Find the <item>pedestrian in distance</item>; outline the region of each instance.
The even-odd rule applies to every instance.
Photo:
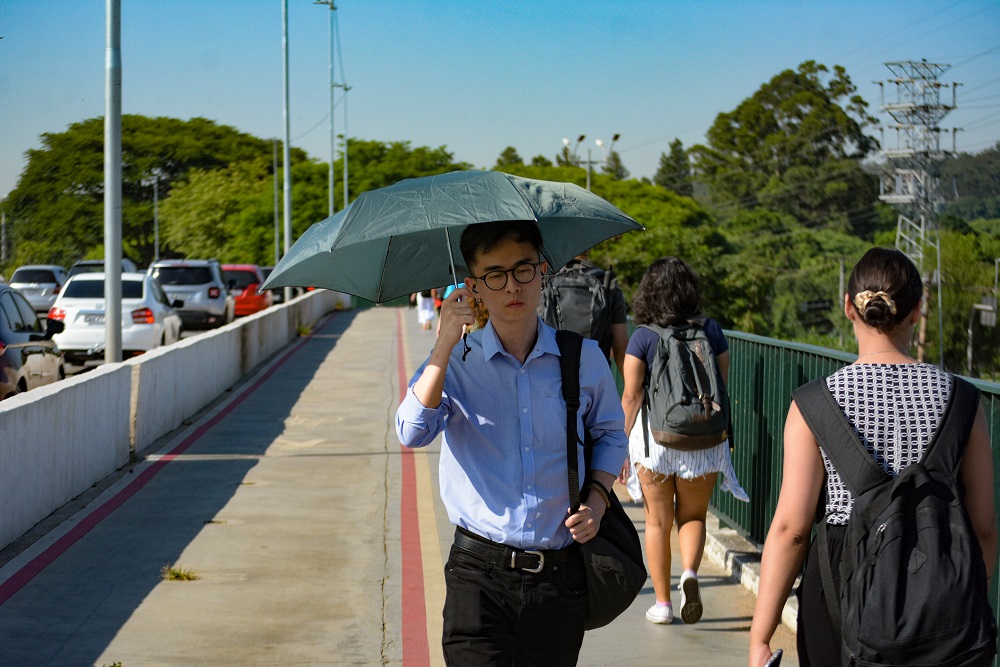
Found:
[[[858,359],[830,376],[796,389],[785,421],[783,475],[777,506],[763,549],[758,595],[749,638],[749,667],[761,667],[771,654],[770,642],[792,585],[799,574],[797,641],[800,665],[817,667],[845,665],[852,655],[870,665],[864,644],[884,630],[896,636],[880,645],[896,653],[884,655],[876,664],[989,665],[996,647],[996,627],[985,599],[989,573],[993,573],[998,555],[992,457],[986,420],[975,389],[967,382],[909,356],[909,344],[920,315],[922,287],[919,271],[898,249],[872,248],[859,261],[852,271],[842,306],[858,342]],[[964,630],[948,626],[956,621],[965,627],[982,626],[978,648],[947,656],[953,642],[965,642]],[[902,504],[893,519],[885,519],[879,499],[906,501],[912,496],[914,505]],[[878,485],[859,485],[859,468],[871,470]],[[964,547],[955,559],[947,552],[962,539]],[[860,626],[853,621],[855,613],[873,614]],[[820,422],[818,407],[824,408],[834,422]],[[844,606],[845,595],[864,602]],[[817,539],[809,540],[818,516]],[[939,516],[948,517],[942,524],[931,523]],[[970,611],[968,623],[957,617]],[[961,523],[969,527],[952,533]]]
[[[395,417],[399,440],[406,447],[425,447],[443,432],[439,469],[441,496],[456,533],[445,568],[446,599],[443,614],[443,651],[448,665],[576,665],[583,638],[587,606],[586,574],[578,545],[595,538],[608,505],[604,498],[622,464],[627,448],[621,408],[611,371],[596,343],[584,340],[580,370],[581,405],[577,428],[592,435],[591,477],[580,482],[582,503],[577,513],[569,515],[566,444],[567,414],[561,391],[560,357],[554,331],[536,315],[545,263],[540,260],[541,236],[535,222],[501,222],[470,225],[461,236],[460,249],[472,275],[442,303],[440,332],[430,356],[416,372]],[[475,324],[470,300],[479,298],[490,312],[485,328],[467,335],[467,351],[462,343],[464,329]]]
[[[416,301],[418,322],[421,326],[421,328],[427,330],[432,328],[436,313],[434,297],[434,289],[422,291],[416,294]]]
[[[704,553],[708,504],[719,474],[723,475],[722,488],[741,500],[749,501],[737,478],[730,459],[726,430],[695,448],[681,448],[681,442],[672,447],[651,441],[654,424],[639,413],[644,403],[650,405],[654,369],[667,367],[661,359],[666,349],[664,338],[673,332],[702,333],[710,349],[702,353],[714,357],[718,386],[722,392],[729,362],[728,344],[720,326],[714,319],[701,317],[701,301],[698,276],[688,264],[674,256],[654,261],[644,274],[633,300],[633,320],[638,326],[629,341],[623,369],[624,388],[622,398],[626,431],[629,435],[629,456],[619,476],[635,501],[642,500],[645,511],[645,542],[648,565],[657,601],[646,612],[646,619],[655,624],[671,624],[674,618],[671,590],[671,529],[676,523],[683,571],[679,583],[681,598],[680,616],[685,623],[697,623],[703,612],[697,573]],[[675,384],[690,385],[690,380],[677,378]]]

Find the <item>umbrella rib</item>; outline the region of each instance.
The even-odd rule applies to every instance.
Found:
[[[383,291],[385,273],[392,244],[394,238],[393,236],[389,236],[379,275],[379,279],[376,296],[376,303],[380,305]]]
[[[513,182],[510,175],[503,172],[498,172],[503,174],[512,187],[522,199],[529,210],[531,211],[534,222],[539,223],[535,208],[531,204],[531,203],[519,188]]]

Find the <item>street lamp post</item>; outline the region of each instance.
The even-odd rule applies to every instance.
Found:
[[[596,164],[607,164],[607,158],[613,151],[613,146],[621,135],[616,132],[613,137],[607,153],[604,152],[604,141],[599,138],[595,139],[595,144],[601,149],[602,155],[602,161],[598,162],[591,159],[591,149],[587,149],[586,170],[586,190],[591,191],[591,180],[592,166]],[[576,152],[579,145],[587,136],[583,134],[580,134],[571,154],[573,164],[579,165],[579,160],[576,156]],[[564,138],[563,143],[568,152],[570,141],[568,138]]]
[[[348,146],[348,117],[347,94],[352,88],[345,83],[341,84],[334,84],[335,87],[343,88],[344,92],[343,100],[344,108],[344,128],[342,153],[344,162],[343,171],[344,207],[347,206],[349,199],[349,185]]]
[[[155,174],[153,183],[154,205],[153,213],[154,231],[154,261],[159,261],[159,242],[158,219],[158,174]]]
[[[314,4],[328,6],[330,10],[329,45],[330,49],[329,76],[329,128],[330,158],[328,174],[328,192],[329,198],[328,207],[330,217],[335,213],[335,199],[334,195],[335,185],[334,159],[335,155],[335,134],[334,127],[335,87],[334,61],[335,45],[334,29],[336,7],[334,0],[314,0]]]

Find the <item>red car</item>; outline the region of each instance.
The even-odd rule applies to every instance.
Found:
[[[246,316],[264,310],[272,305],[272,295],[269,290],[258,294],[258,289],[264,281],[263,273],[258,265],[248,264],[227,264],[222,266],[223,279],[235,301],[235,316]]]

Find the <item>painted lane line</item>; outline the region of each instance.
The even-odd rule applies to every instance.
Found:
[[[421,552],[420,523],[417,499],[417,487],[414,451],[400,445],[401,457],[400,533],[402,578],[402,650],[404,667],[430,667],[427,631],[427,618],[424,589],[423,560]],[[407,381],[402,331],[403,327],[403,311],[399,310],[397,317],[397,365],[399,380],[399,400],[403,399],[407,390]]]

